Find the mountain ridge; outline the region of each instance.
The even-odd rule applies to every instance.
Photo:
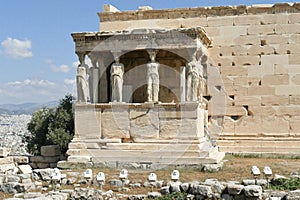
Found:
[[[48,107],[50,108],[55,107],[60,103],[57,101],[48,101],[50,102],[42,103],[35,103],[31,102],[19,104],[0,104],[0,114],[4,114],[11,115],[16,114],[14,115],[23,114],[31,114],[35,111],[43,107]]]

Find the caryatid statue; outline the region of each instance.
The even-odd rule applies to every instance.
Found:
[[[97,65],[98,63],[96,55],[92,54],[90,54],[88,55],[91,61],[92,65],[92,67],[90,67],[88,71],[89,79],[89,91],[91,103],[98,103],[99,88],[100,70],[98,65]]]
[[[80,64],[77,69],[76,81],[77,87],[77,101],[80,103],[86,103],[87,101],[88,95],[88,91],[87,74],[87,70],[88,66],[87,65],[83,63],[84,64]]]
[[[148,52],[151,61],[148,63],[147,64],[147,88],[148,102],[158,102],[159,86],[159,72],[158,72],[160,64],[159,63],[155,61],[156,57],[157,50],[153,49],[149,49]]]
[[[122,102],[122,95],[123,83],[124,65],[121,63],[119,63],[119,57],[115,57],[115,62],[116,63],[112,64],[110,73],[111,75],[111,86],[112,90],[111,101],[114,102]]]
[[[206,55],[205,55],[200,51],[196,51],[193,55],[191,61],[187,64],[186,69],[187,76],[186,85],[187,94],[186,99],[188,101],[197,101],[201,102],[203,101],[204,83],[205,82],[203,76],[203,65],[201,64],[201,60],[205,58],[206,60]]]

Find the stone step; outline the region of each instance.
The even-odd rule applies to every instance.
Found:
[[[268,136],[260,137],[238,136],[230,136],[223,135],[218,138],[219,141],[227,141],[227,140],[231,141],[240,140],[257,141],[300,141],[300,136],[296,136],[292,137],[293,136],[285,137],[278,137],[278,135],[276,136]]]
[[[300,154],[300,147],[291,147],[293,148],[285,147],[266,147],[262,146],[258,147],[259,146],[254,147],[248,146],[220,146],[219,149],[221,152],[236,153],[251,152],[262,153],[266,152],[271,153],[291,154],[292,153],[296,154]]]
[[[192,154],[184,152],[174,152],[174,150],[169,152],[150,152],[146,153],[135,151],[136,152],[131,151],[130,153],[125,151],[95,151],[85,152],[84,155],[75,155],[69,156],[68,161],[77,161],[73,159],[77,157],[81,158],[85,156],[93,158],[93,162],[97,161],[98,162],[121,162],[125,163],[138,162],[147,162],[152,161],[150,162],[157,163],[167,165],[174,162],[177,164],[201,164],[216,163],[221,162],[225,155],[226,154],[222,152],[218,152],[217,148],[212,148],[211,152],[193,152]]]
[[[155,155],[151,156],[139,156],[131,157],[121,155],[117,156],[110,156],[104,157],[101,155],[93,155],[91,159],[92,163],[153,163],[157,165],[170,165],[174,164],[189,165],[193,164],[191,165],[218,163],[223,159],[225,154],[223,153],[217,153],[219,154],[214,154],[210,157],[200,158],[202,157],[189,157],[183,156],[179,157],[173,156],[166,156],[162,155],[158,157],[158,156]],[[69,156],[68,161],[75,162],[81,161],[83,156]]]
[[[222,147],[223,146],[228,146],[247,147],[251,147],[255,148],[258,147],[273,148],[271,147],[278,148],[282,148],[280,147],[289,148],[299,148],[300,150],[300,141],[264,141],[246,140],[236,140],[232,141],[226,140],[218,140],[217,142],[218,146]]]
[[[144,150],[146,149],[147,151],[156,150],[174,149],[179,150],[197,150],[201,149],[201,144],[190,143],[182,144],[175,143],[159,144],[152,144],[150,145],[146,143],[118,143],[120,144],[114,143],[109,143],[106,145],[107,149],[124,150]]]
[[[211,151],[189,150],[181,150],[167,149],[155,151],[139,150],[128,150],[108,149],[79,149],[71,151],[73,150],[68,151],[69,156],[70,155],[82,155],[80,156],[89,155],[95,156],[100,155],[103,157],[117,157],[120,155],[128,157],[136,157],[145,156],[145,157],[154,155],[159,157],[160,156],[178,156],[197,157],[206,155],[210,155],[211,153],[215,153],[215,151]]]

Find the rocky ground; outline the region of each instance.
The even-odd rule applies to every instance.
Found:
[[[244,158],[231,156],[227,156],[222,170],[217,172],[203,172],[193,169],[178,169],[180,173],[180,177],[178,181],[171,181],[171,173],[175,168],[155,171],[158,181],[152,184],[147,180],[149,175],[152,171],[146,170],[134,170],[128,169],[128,179],[122,182],[119,177],[120,169],[92,169],[92,178],[84,177],[85,169],[59,170],[62,174],[61,180],[55,182],[51,179],[55,169],[35,170],[31,171],[25,163],[12,166],[1,167],[0,182],[1,188],[0,199],[96,199],[145,199],[151,197],[155,197],[171,195],[170,199],[273,199],[300,199],[300,192],[297,184],[291,191],[287,190],[276,190],[268,189],[266,180],[263,175],[259,176],[256,186],[251,171],[251,166],[256,165],[262,171],[265,166],[270,166],[273,172],[271,179],[274,186],[279,183],[280,178],[287,180],[300,180],[300,160],[296,159],[254,158]],[[96,180],[96,174],[101,171],[105,174],[106,180],[103,189]],[[189,194],[183,197],[183,193]]]

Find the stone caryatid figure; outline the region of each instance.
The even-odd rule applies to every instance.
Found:
[[[155,61],[157,52],[157,50],[153,49],[149,49],[148,52],[151,61],[148,63],[147,64],[147,88],[148,102],[158,102],[159,86],[159,72],[158,72],[160,64],[159,63]]]
[[[96,55],[92,54],[90,54],[88,55],[91,61],[92,65],[92,67],[90,67],[87,73],[88,73],[89,77],[88,79],[89,83],[89,89],[90,99],[91,103],[98,103],[99,88],[100,72],[99,66],[97,65],[98,63]]]
[[[111,101],[114,102],[122,102],[122,95],[123,83],[124,65],[121,63],[119,63],[119,57],[117,57],[115,58],[115,62],[111,67],[111,86],[112,90]]]
[[[203,70],[203,66],[201,63],[201,59],[206,55],[202,55],[202,52],[196,51],[193,55],[191,61],[187,64],[186,69],[187,76],[186,83],[186,89],[187,93],[186,100],[189,101],[197,101],[202,102],[203,100],[204,85]]]
[[[88,91],[87,74],[87,70],[88,66],[85,64],[80,64],[77,69],[76,81],[77,87],[77,98],[79,103],[86,103],[87,101],[88,95]]]

